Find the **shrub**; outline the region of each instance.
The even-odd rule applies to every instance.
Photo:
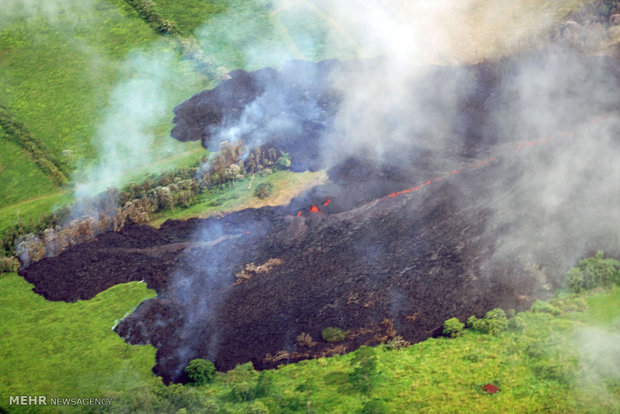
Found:
[[[443,333],[444,335],[448,335],[452,337],[456,337],[462,334],[463,329],[464,325],[458,318],[454,317],[449,319],[444,322]]]
[[[496,335],[508,328],[508,320],[505,312],[500,308],[495,308],[485,314],[484,318],[480,319],[477,318],[473,315],[467,319],[467,326],[482,332]]]
[[[620,262],[616,260],[604,258],[604,252],[599,251],[595,256],[579,261],[578,265],[570,269],[565,276],[565,282],[568,288],[577,293],[585,289],[590,289],[601,286],[608,286],[614,283],[620,283]]]
[[[504,311],[500,308],[496,308],[486,313],[484,318],[482,319],[485,331],[493,335],[496,335],[503,331],[507,330],[508,322],[507,317]]]
[[[241,381],[233,384],[231,391],[231,395],[234,401],[241,402],[249,401],[255,398],[255,384],[249,381]]]
[[[570,312],[579,311],[585,311],[587,308],[587,302],[585,298],[581,296],[577,296],[569,298],[565,301],[564,308],[565,310]]]
[[[185,370],[185,374],[192,384],[198,385],[202,385],[210,382],[214,379],[216,371],[214,364],[210,361],[202,359],[194,359],[186,366]]]
[[[402,337],[403,336],[397,335],[392,338],[386,342],[386,348],[392,350],[398,350],[403,349],[410,346],[412,344],[408,341],[406,340]]]
[[[545,313],[553,315],[559,315],[560,311],[551,304],[540,300],[536,300],[532,305],[530,309],[532,312],[537,313]]]
[[[254,195],[260,199],[264,199],[268,197],[272,194],[273,190],[273,185],[270,183],[262,183],[257,186],[254,191]]]
[[[339,342],[343,341],[346,337],[346,333],[339,328],[335,327],[326,327],[321,333],[323,339],[327,342],[332,343]]]
[[[265,404],[259,401],[254,401],[246,410],[245,412],[249,414],[269,414],[269,411]]]
[[[251,401],[257,397],[257,393],[266,391],[265,390],[261,391],[258,386],[260,376],[254,369],[253,364],[250,362],[236,366],[233,370],[228,372],[225,379],[229,383],[229,387],[231,390],[231,397],[234,401],[241,402]],[[268,387],[268,384],[261,384],[262,388]],[[262,381],[268,380],[270,378],[265,377]]]
[[[19,261],[14,257],[0,257],[0,273],[9,272],[16,272],[19,266]]]
[[[272,385],[272,381],[273,371],[261,371],[258,376],[256,383],[255,390],[255,394],[257,398],[261,398],[267,396],[271,389]]]
[[[312,338],[310,334],[303,332],[297,337],[297,344],[300,346],[311,347],[315,347],[316,343]]]
[[[283,152],[277,161],[277,165],[279,169],[286,169],[290,168],[291,163],[290,158],[288,153]]]
[[[565,282],[569,289],[574,292],[579,293],[583,291],[585,287],[583,273],[577,267],[573,267],[567,272],[565,278]]]

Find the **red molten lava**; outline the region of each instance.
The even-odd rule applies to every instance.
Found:
[[[451,175],[456,175],[466,170],[487,165],[492,162],[498,161],[498,157],[492,155],[490,158],[476,162],[464,167],[452,170],[444,176],[440,176],[429,180],[414,187],[391,193],[380,199],[383,200],[418,191],[424,187],[431,185],[432,182],[438,182],[447,179]],[[559,139],[567,138],[576,132],[572,130],[559,135],[553,136],[537,141],[528,140],[525,143],[516,145],[515,149],[520,150],[529,147],[539,145]],[[310,213],[316,213],[320,211],[316,205],[313,205],[309,210]],[[326,207],[332,202],[331,198],[328,198],[322,205]],[[301,216],[303,211],[299,211],[296,216]],[[605,114],[600,119],[606,119]],[[592,123],[596,122],[598,120],[592,120]]]

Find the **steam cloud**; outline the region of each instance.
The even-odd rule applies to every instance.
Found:
[[[110,187],[119,185],[136,169],[147,165],[180,147],[173,142],[169,142],[165,145],[156,145],[156,137],[154,129],[166,116],[171,103],[171,89],[175,76],[173,68],[177,61],[174,53],[161,47],[154,46],[150,51],[132,53],[123,64],[121,81],[117,84],[112,92],[104,120],[98,127],[93,143],[98,150],[98,158],[94,164],[81,170],[75,178],[77,182],[75,193],[78,200],[84,197],[92,196]]]
[[[474,23],[491,25],[507,19],[493,5],[485,7],[474,1],[358,2],[343,0],[336,2],[311,2],[312,6],[329,16],[333,31],[317,40],[336,50],[343,45],[333,43],[343,32],[352,37],[362,59],[359,72],[334,71],[327,80],[330,89],[337,92],[340,102],[337,112],[319,139],[320,163],[325,169],[335,167],[350,157],[361,158],[378,166],[405,165],[425,151],[431,151],[448,166],[471,160],[471,146],[482,142],[485,152],[501,155],[521,141],[538,140],[574,129],[577,137],[568,144],[557,144],[552,151],[531,152],[528,156],[507,156],[502,159],[505,165],[489,188],[489,196],[476,207],[493,210],[488,230],[500,240],[492,256],[492,262],[481,264],[482,276],[490,277],[496,266],[511,257],[519,264],[540,263],[549,265],[560,274],[585,254],[598,248],[617,249],[619,235],[611,224],[620,221],[620,194],[616,190],[620,177],[620,168],[615,160],[618,147],[620,85],[617,73],[610,72],[604,58],[594,63],[560,42],[546,47],[544,53],[523,56],[508,62],[501,73],[488,73],[489,79],[475,79],[467,69],[450,68],[450,77],[443,77],[441,84],[429,82],[430,73],[441,69],[433,65],[454,63],[464,42],[462,35],[475,30]],[[283,82],[302,82],[313,73],[284,73],[284,81],[265,76],[261,94],[248,104],[238,118],[225,120],[219,129],[208,131],[213,148],[221,141],[242,139],[250,148],[267,143],[275,136],[296,135],[306,121],[319,118],[319,103],[308,98],[301,109],[293,108],[280,92]],[[495,52],[514,49],[549,27],[551,14],[528,14],[524,17],[535,23],[533,28],[505,28],[503,38],[486,39],[495,45]],[[252,68],[268,42],[259,40],[246,50],[242,61]],[[467,99],[480,99],[489,116],[485,119],[467,118]],[[291,52],[275,51],[271,45],[266,52],[277,66]],[[496,83],[490,96],[476,96],[477,83]],[[205,40],[214,35],[220,27],[215,22],[197,32]],[[480,21],[455,21],[454,14],[475,11]],[[479,49],[461,53],[461,63],[480,60]],[[295,9],[291,2],[275,2],[273,9]],[[607,119],[595,126],[589,124],[591,117],[607,114]],[[179,280],[188,283],[186,272]],[[411,177],[412,184],[421,177]]]

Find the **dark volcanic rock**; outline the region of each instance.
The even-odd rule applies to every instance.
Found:
[[[528,62],[536,66],[536,56],[526,56],[465,68],[435,68],[427,72],[421,82],[428,88],[440,88],[450,77],[460,76],[468,87],[457,103],[457,117],[447,120],[454,135],[451,146],[436,148],[414,144],[394,149],[379,162],[373,154],[352,155],[329,167],[330,183],[317,187],[285,206],[245,210],[217,218],[167,222],[158,230],[145,226],[129,226],[119,233],[108,233],[19,271],[35,287],[35,291],[52,300],[88,299],[112,285],[131,280],[143,280],[158,292],[158,297],[144,302],[114,329],[130,343],[153,343],[157,348],[157,366],[153,369],[167,381],[181,381],[183,368],[192,358],[209,358],[223,371],[250,360],[260,369],[286,362],[352,350],[363,344],[378,344],[398,334],[413,343],[438,333],[445,319],[480,314],[494,307],[522,308],[548,283],[557,286],[565,269],[579,256],[618,239],[612,228],[591,234],[585,230],[600,217],[592,214],[589,201],[575,196],[575,201],[543,215],[536,204],[546,187],[523,185],[524,175],[534,181],[543,176],[556,155],[570,146],[537,146],[527,154],[540,154],[530,162],[514,144],[516,140],[545,138],[528,136],[529,121],[518,112],[498,123],[496,114],[512,109],[519,67]],[[214,90],[201,92],[177,108],[173,136],[181,140],[201,139],[206,147],[222,138],[222,131],[253,116],[279,122],[249,122],[241,135],[249,144],[254,137],[290,152],[296,170],[324,168],[320,152],[343,97],[328,81],[334,73],[355,70],[356,63],[331,61],[318,63],[294,62],[280,72],[270,69],[249,73],[238,71]],[[582,58],[580,64],[608,74],[608,85],[582,71],[566,77],[565,87],[584,109],[564,112],[564,101],[546,109],[557,116],[540,133],[560,134],[592,116],[620,110],[618,100],[590,98],[591,90],[618,90],[620,71],[606,58]],[[521,227],[539,229],[552,220],[565,224],[562,235],[538,251],[512,239]],[[330,325],[350,331],[346,340],[338,348],[321,340],[320,331]],[[531,260],[548,268],[548,279],[522,270]],[[306,331],[319,343],[312,348],[296,344],[297,336]],[[594,163],[588,163],[578,174],[605,177]],[[448,103],[430,98],[427,103],[440,114]],[[531,242],[546,241],[544,234],[530,234]],[[576,160],[579,153],[563,153],[567,160]],[[378,62],[365,64],[363,70],[371,70]],[[569,219],[578,211],[581,222]],[[308,212],[311,205],[318,205],[316,213]],[[525,132],[511,137],[521,126]]]
[[[143,303],[116,327],[117,332],[132,343],[153,343],[158,349],[158,361],[155,371],[167,380],[179,380],[182,369],[191,358],[200,357],[213,359],[219,369],[232,369],[236,364],[252,360],[259,369],[335,351],[332,346],[320,340],[320,331],[330,325],[350,330],[350,336],[343,344],[349,351],[363,344],[376,344],[392,336],[391,327],[407,340],[418,341],[439,332],[445,319],[480,314],[495,306],[520,307],[519,296],[534,294],[537,282],[509,262],[493,270],[480,268],[493,252],[494,240],[488,238],[489,211],[483,206],[488,186],[498,165],[455,177],[449,182],[437,183],[435,188],[375,201],[344,212],[330,215],[319,213],[291,216],[282,208],[264,208],[233,213],[223,217],[187,222],[169,221],[158,230],[136,225],[120,233],[108,233],[91,242],[39,262],[22,271],[26,279],[35,283],[37,292],[56,300],[87,299],[113,284],[130,280],[143,280],[158,291],[158,297]],[[251,263],[264,264],[271,258],[282,262],[235,285],[235,275]],[[320,343],[312,349],[295,345],[295,338],[302,332],[308,333]],[[285,349],[291,354],[288,358],[272,361],[264,357]]]

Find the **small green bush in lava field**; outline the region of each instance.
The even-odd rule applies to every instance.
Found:
[[[443,333],[452,337],[456,337],[461,335],[464,327],[464,325],[458,318],[454,317],[449,319],[444,322]]]
[[[202,359],[194,359],[187,365],[185,369],[185,373],[188,378],[192,384],[199,385],[203,385],[212,381],[215,376],[216,370],[214,364],[210,361]]]
[[[332,343],[339,342],[343,341],[346,337],[346,332],[342,331],[342,329],[335,327],[326,327],[321,333],[323,339],[327,342]]]

